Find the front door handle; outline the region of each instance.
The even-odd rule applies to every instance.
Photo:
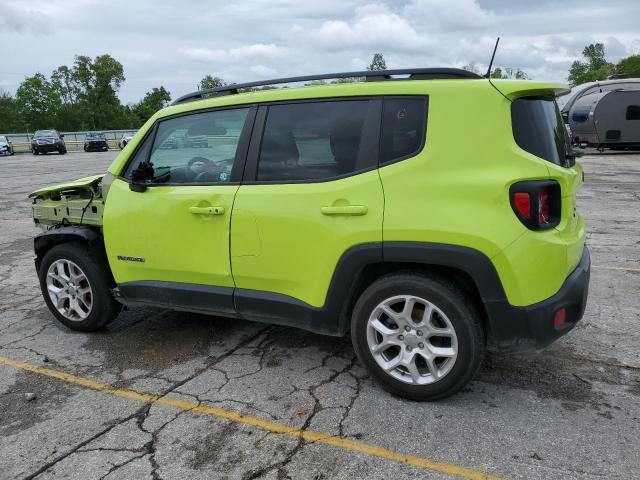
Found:
[[[189,207],[189,212],[193,214],[204,215],[223,215],[225,212],[225,208],[222,206],[210,206],[206,207],[193,206]]]
[[[324,215],[349,215],[358,216],[365,215],[369,209],[365,206],[361,205],[344,205],[342,206],[327,206],[321,207],[321,213]]]

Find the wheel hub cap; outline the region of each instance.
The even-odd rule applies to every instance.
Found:
[[[81,321],[87,318],[91,312],[93,299],[91,286],[86,275],[74,262],[64,259],[60,259],[53,262],[48,269],[46,279],[46,285],[50,300],[58,312],[70,321]]]
[[[457,358],[458,348],[456,332],[450,320],[437,306],[426,300],[415,296],[405,295],[388,298],[380,303],[372,312],[367,325],[367,342],[376,363],[391,376],[408,384],[429,384],[441,380],[450,372]]]

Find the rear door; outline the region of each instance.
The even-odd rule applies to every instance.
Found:
[[[169,303],[174,305],[198,303],[198,298],[207,303],[207,309],[233,311],[232,295],[234,286],[229,256],[229,229],[232,207],[242,173],[255,106],[194,113],[161,120],[155,129],[142,144],[120,178],[115,179],[110,187],[104,213],[104,235],[112,271],[123,295],[145,300],[148,295],[155,296],[154,303]],[[188,139],[196,135],[205,139],[197,145],[191,145]],[[144,191],[131,191],[130,184],[134,181],[144,187]],[[220,297],[220,305],[216,305],[216,297]]]
[[[289,297],[315,307],[323,306],[332,275],[340,258],[349,248],[361,244],[382,241],[383,193],[377,169],[381,100],[375,99],[348,98],[282,103],[261,106],[257,117],[243,182],[236,196],[231,229],[231,258],[236,287],[236,305],[240,313],[255,314],[247,311],[251,298],[284,300]]]

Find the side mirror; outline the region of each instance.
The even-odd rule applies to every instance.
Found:
[[[153,179],[155,173],[152,164],[148,162],[143,162],[131,173],[131,181],[129,185],[130,190],[136,192],[140,193],[146,191],[147,187],[146,184],[149,180]]]
[[[64,134],[60,134],[60,138],[64,138],[66,136]]]
[[[140,183],[135,183],[131,182],[130,184],[129,182],[129,189],[134,192],[141,193],[146,191],[148,187],[144,184]]]

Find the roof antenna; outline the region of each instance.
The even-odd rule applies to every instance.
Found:
[[[486,75],[485,73],[485,78],[490,78],[492,65],[493,65],[494,58],[497,50],[500,38],[501,37],[497,37],[490,63]]]

